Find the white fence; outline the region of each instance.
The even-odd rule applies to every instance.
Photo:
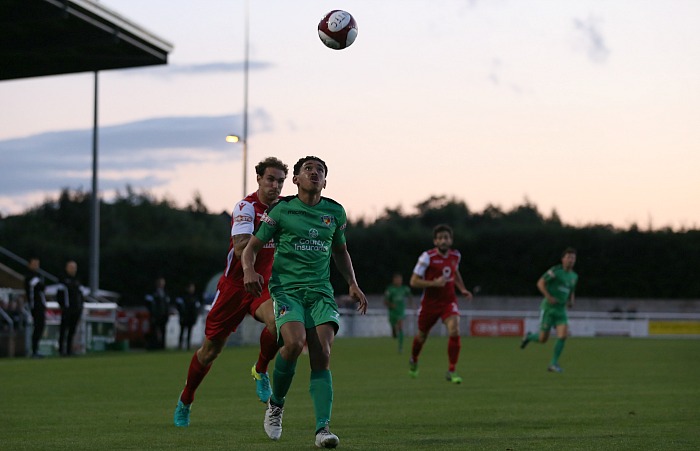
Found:
[[[589,337],[604,336],[646,337],[676,336],[691,338],[700,338],[700,313],[615,313],[570,311],[568,315],[571,336]],[[462,336],[500,336],[521,337],[525,331],[534,332],[539,331],[539,319],[537,311],[460,310],[460,327]],[[352,309],[341,309],[339,337],[387,337],[392,334],[385,309],[369,309],[366,315],[360,315]],[[236,331],[229,339],[228,346],[257,344],[263,325],[247,316]],[[177,316],[171,316],[168,326],[166,347],[176,349],[180,328]],[[416,310],[408,309],[403,327],[406,337],[416,334]],[[201,315],[193,330],[192,345],[199,346],[203,340],[205,315]],[[432,336],[446,336],[446,327],[439,322],[431,331]]]
[[[571,336],[677,337],[700,338],[700,300],[579,299],[576,310],[568,311]],[[470,304],[460,300],[460,327],[462,336],[494,336],[521,337],[525,331],[534,332],[539,329],[538,306],[541,298],[495,298],[481,297]],[[77,336],[77,352],[104,350],[115,338],[115,316],[118,308],[116,304],[86,303],[85,310]],[[391,333],[386,310],[382,306],[381,295],[370,296],[370,308],[366,315],[360,315],[352,309],[341,309],[339,337],[389,337]],[[29,347],[30,329],[12,331],[12,323],[6,315],[0,315],[0,356],[25,355]],[[228,346],[257,345],[263,325],[247,316],[236,332],[230,335]],[[41,343],[42,352],[52,354],[56,353],[59,318],[58,304],[51,302],[47,314],[47,327]],[[177,349],[180,330],[178,314],[172,313],[166,328],[166,349]],[[205,314],[202,314],[193,328],[191,346],[200,347],[204,337]],[[416,333],[416,313],[414,309],[407,309],[403,327],[405,335],[409,337]],[[20,294],[21,290],[0,289],[0,301],[6,307],[13,292]],[[430,333],[435,336],[446,336],[446,328],[439,322]],[[147,327],[147,323],[139,323],[141,327]],[[672,312],[662,313],[666,308]]]

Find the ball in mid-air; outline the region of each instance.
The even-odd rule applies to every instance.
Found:
[[[356,21],[350,13],[340,10],[334,10],[326,14],[320,22],[318,26],[318,33],[321,40],[327,47],[337,50],[343,49],[351,45],[355,40],[358,32]]]

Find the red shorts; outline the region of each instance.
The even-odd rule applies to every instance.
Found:
[[[256,298],[249,294],[242,285],[235,285],[227,278],[222,276],[217,286],[217,290],[211,309],[206,317],[205,330],[205,335],[207,339],[214,341],[218,340],[222,341],[226,340],[231,333],[234,332],[243,320],[246,314],[250,314],[254,319],[256,310],[266,301],[271,298],[266,283],[260,296]]]
[[[459,315],[458,305],[455,301],[447,304],[424,306],[426,305],[421,304],[418,314],[418,327],[419,331],[427,335],[431,328],[434,326],[438,319],[444,320],[451,316]]]

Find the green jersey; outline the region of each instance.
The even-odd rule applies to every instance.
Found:
[[[540,308],[549,308],[553,307],[560,308],[565,308],[569,300],[571,295],[575,290],[578,279],[578,275],[573,271],[565,271],[561,264],[552,267],[542,275],[547,289],[552,296],[556,298],[558,304],[552,305],[544,298]]]
[[[389,307],[389,310],[393,313],[397,313],[402,314],[405,310],[406,303],[406,299],[410,296],[410,288],[404,285],[398,286],[392,284],[387,287],[384,294],[385,299],[388,303],[393,305],[393,307]]]
[[[262,218],[255,236],[265,243],[274,238],[276,247],[269,285],[271,293],[276,287],[284,287],[289,289],[318,287],[333,294],[330,282],[330,269],[331,247],[345,244],[346,213],[341,204],[322,196],[319,203],[313,206],[306,205],[296,196],[282,197]]]

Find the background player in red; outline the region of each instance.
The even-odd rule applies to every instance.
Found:
[[[202,345],[193,355],[189,366],[186,383],[178,401],[174,415],[174,426],[184,427],[188,426],[191,406],[196,390],[210,369],[213,362],[221,352],[230,334],[234,332],[247,313],[266,325],[260,335],[260,352],[258,360],[251,371],[256,383],[257,394],[261,401],[267,403],[271,393],[267,367],[278,351],[274,313],[267,285],[271,271],[275,244],[271,241],[265,244],[256,261],[255,270],[264,277],[264,286],[260,296],[254,297],[245,291],[240,257],[242,252],[258,225],[263,214],[279,197],[288,172],[287,166],[275,157],[268,157],[255,166],[257,176],[258,190],[239,202],[233,209],[231,235],[225,270],[218,283],[215,296],[211,309],[206,318],[205,339]]]
[[[440,318],[446,326],[448,333],[448,349],[449,367],[445,377],[450,382],[458,384],[462,382],[462,378],[455,374],[455,368],[458,360],[461,347],[458,306],[455,291],[455,286],[467,300],[472,300],[472,293],[466,289],[462,278],[459,272],[459,266],[461,255],[459,251],[451,249],[453,242],[453,231],[448,225],[440,224],[433,229],[433,238],[434,248],[422,253],[413,271],[410,281],[410,287],[424,289],[418,314],[418,331],[413,340],[411,357],[409,361],[409,374],[414,378],[418,376],[418,358],[424,344],[431,329]]]

